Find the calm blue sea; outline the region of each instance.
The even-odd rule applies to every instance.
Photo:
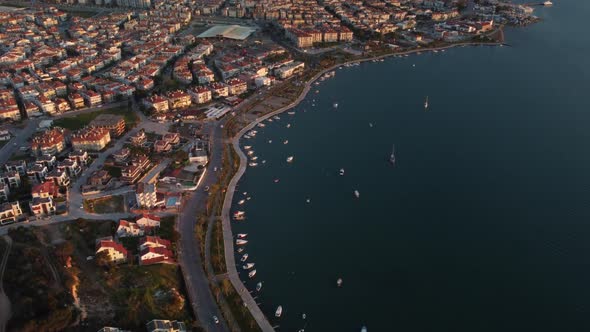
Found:
[[[526,28],[506,29],[507,43],[513,47],[467,47],[361,65],[336,71],[336,77],[319,85],[295,110],[296,115],[283,114],[243,145],[253,145],[260,166],[249,169],[239,184],[237,201],[245,190],[252,198],[243,206],[248,220],[235,224],[234,233],[248,233],[249,261],[256,262],[257,276],[246,285],[265,284],[257,299],[266,314],[285,331],[358,331],[365,324],[369,331],[590,331],[590,44],[586,24],[590,1],[556,0],[552,8],[537,7],[536,12],[544,21]],[[395,143],[397,162],[394,168],[386,161]],[[283,305],[283,318],[274,319],[276,305]],[[427,113],[422,106],[427,95],[430,103]],[[343,277],[343,288],[335,287],[338,277]],[[360,191],[360,199],[354,199],[353,190]],[[294,163],[285,161],[292,154]],[[345,176],[337,174],[344,167]]]

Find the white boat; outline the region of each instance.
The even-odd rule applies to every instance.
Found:
[[[293,156],[290,156],[285,160],[290,163],[293,161],[294,157]]]
[[[274,179],[274,183],[277,183],[281,180],[278,179]]]
[[[354,193],[355,197],[358,198],[360,197],[360,194],[358,190],[355,190]]]
[[[287,124],[286,127],[286,128],[290,128],[291,126],[291,124]]]
[[[266,160],[262,160],[262,164],[265,164],[266,162]]]
[[[243,192],[243,195],[246,196],[247,194],[247,192]]]
[[[305,320],[306,319],[306,315],[304,312],[302,315],[302,319]]]
[[[334,108],[338,108],[338,103],[334,103],[333,106]]]
[[[240,261],[241,259],[241,262],[245,262],[248,258],[250,256],[246,253],[241,257]],[[242,249],[241,247],[240,249]]]
[[[241,205],[245,203],[245,200],[243,199],[239,201],[238,204]]]
[[[426,96],[426,99],[424,105],[424,109],[427,110],[429,105],[428,100],[428,96]]]
[[[546,1],[542,4],[545,6],[552,6],[553,5],[552,1]]]
[[[393,165],[395,165],[395,160],[396,162],[395,155],[395,147],[393,144],[392,151],[390,157],[390,163]]]
[[[361,328],[361,332],[368,332],[367,328],[364,326]]]
[[[236,235],[238,236],[236,237],[241,238],[245,238],[247,237],[247,233],[240,233]]]
[[[258,164],[254,162],[250,162],[248,165],[251,167],[256,167]]]
[[[295,113],[294,111],[289,111],[291,112],[287,112],[287,114],[292,115],[296,114]]]
[[[250,271],[248,275],[250,277],[248,278],[253,278],[256,274],[256,270],[251,270],[253,271]]]
[[[246,153],[250,156],[252,156],[255,152],[252,150],[250,150]]]
[[[259,158],[256,156],[254,156],[250,159],[253,161],[257,160]]]
[[[244,251],[244,248],[238,248],[237,252],[240,253]]]
[[[268,143],[271,144],[272,142],[272,140],[268,140]]]
[[[249,146],[244,146],[244,149],[247,150],[248,150],[252,148],[252,146],[251,146],[247,145]]]
[[[290,141],[286,140],[282,143],[285,145],[289,143],[289,142]]]
[[[283,309],[282,310],[282,306],[279,305],[276,310],[275,315],[275,317],[281,317]]]
[[[248,270],[254,267],[255,265],[255,263],[248,263],[242,266],[243,270]]]
[[[246,200],[250,200],[251,198],[249,195],[246,199]]]
[[[338,278],[337,281],[337,286],[340,287],[341,287],[343,282],[342,278]]]
[[[369,127],[372,128],[373,127],[373,123],[369,123]]]
[[[268,121],[269,122],[273,122],[273,120],[269,118]]]
[[[266,125],[263,123],[259,123],[257,126],[261,128],[264,128]]]
[[[250,139],[251,137],[249,135],[245,134],[243,137],[247,139]]]
[[[234,220],[244,220],[245,218],[245,212],[243,211],[239,211],[235,212],[233,216]]]
[[[237,239],[236,241],[236,245],[244,245],[248,243],[248,241],[246,240],[241,239]]]
[[[262,282],[258,282],[256,286],[256,291],[259,292],[261,290],[262,286]]]
[[[342,176],[343,176],[345,172],[343,168],[341,168],[339,172],[339,175]]]
[[[273,119],[278,120],[280,120],[280,117],[277,115],[276,114],[273,118]]]

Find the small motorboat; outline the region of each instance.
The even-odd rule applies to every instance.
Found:
[[[345,172],[343,168],[341,168],[339,172],[339,175],[342,176],[346,173]]]
[[[246,199],[246,200],[250,200],[251,198],[249,195]]]
[[[338,287],[341,287],[343,282],[342,278],[338,278],[336,283]]]
[[[250,156],[252,156],[255,152],[252,150],[250,150],[246,153]]]
[[[306,203],[310,203],[311,201],[308,197],[306,200]]]
[[[290,156],[285,160],[290,163],[293,161],[294,157],[293,156]]]
[[[244,245],[248,243],[248,241],[246,240],[241,239],[237,239],[236,241],[236,245]]]
[[[247,150],[251,149],[253,147],[251,146],[244,146],[244,149]]]
[[[333,106],[334,108],[338,108],[338,103],[334,103]]]
[[[261,290],[262,286],[262,282],[258,282],[256,286],[256,291],[259,292]]]
[[[236,211],[233,216],[234,220],[244,220],[245,218],[245,212],[243,211]]]
[[[282,313],[283,310],[281,305],[279,305],[276,310],[275,315],[275,317],[281,317]]]
[[[250,277],[248,278],[253,278],[256,274],[256,270],[251,270],[253,271],[250,271],[248,275]]]
[[[306,315],[304,312],[302,315],[302,319],[306,320],[304,319],[306,319]]]
[[[266,126],[264,123],[260,123],[259,122],[258,127],[263,128]]]
[[[255,161],[259,158],[257,156],[253,156],[251,159],[253,161]]]
[[[291,126],[291,124],[287,124],[286,127],[286,128],[290,128]]]
[[[274,183],[277,183],[281,180],[278,179],[274,179]]]
[[[238,204],[241,205],[245,203],[245,200],[243,199],[239,201]]]
[[[286,114],[293,115],[296,113],[293,111],[291,111]]]
[[[240,261],[241,259],[241,262],[245,262],[248,258],[250,256],[246,253],[241,257]]]
[[[238,253],[242,253],[244,250],[244,248],[238,248],[237,251]]]
[[[244,265],[241,267],[245,270],[248,270],[254,267],[255,265],[255,263],[248,263]]]
[[[362,326],[361,331],[362,332],[368,332],[367,328],[364,326]]]
[[[266,162],[266,160],[262,160],[262,164],[265,164]]]
[[[369,123],[369,127],[372,128],[373,127],[373,123]]]
[[[285,145],[289,143],[288,139],[287,141],[286,139],[283,143],[284,145],[285,143]]]
[[[236,237],[241,238],[245,238],[247,237],[247,233],[240,233],[236,235],[238,236]]]
[[[360,198],[360,194],[358,190],[356,190],[355,189],[354,194],[356,198]]]
[[[248,165],[251,167],[256,167],[258,164],[254,162],[250,162]]]
[[[243,192],[244,197],[246,194],[247,196],[247,192]]]
[[[272,140],[268,140],[268,143],[271,144],[272,142]]]
[[[273,118],[273,119],[278,120],[280,120],[280,117],[277,115],[276,114]]]

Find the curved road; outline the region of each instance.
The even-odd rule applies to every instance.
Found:
[[[206,171],[196,191],[192,192],[188,199],[183,202],[183,207],[178,220],[178,230],[182,236],[178,244],[179,262],[182,268],[189,297],[193,310],[203,328],[207,331],[229,331],[209,287],[210,282],[204,270],[200,252],[200,247],[194,232],[199,212],[205,211],[208,194],[202,189],[206,186],[211,186],[217,182],[217,173],[211,170],[216,167],[220,170],[222,163],[222,154],[223,150],[222,131],[217,122],[213,122],[210,134],[211,152],[209,163]],[[220,317],[220,324],[213,323],[212,316]]]

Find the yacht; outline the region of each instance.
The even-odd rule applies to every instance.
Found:
[[[287,141],[286,139],[283,143],[284,145],[285,143],[285,145],[289,143],[288,139]]]
[[[237,239],[236,241],[236,245],[244,245],[248,243],[248,241],[246,240],[241,239]]]
[[[251,167],[256,167],[258,164],[254,162],[250,162],[248,165]]]
[[[248,275],[250,277],[248,278],[253,278],[256,274],[256,270],[251,270],[253,271],[250,271]]]
[[[239,201],[238,204],[241,205],[245,203],[245,200],[243,199]]]
[[[241,257],[240,261],[241,259],[241,262],[245,262],[248,258],[249,255],[246,253]],[[240,249],[242,249],[241,247]]]
[[[248,263],[242,266],[243,270],[248,270],[254,267],[255,265],[255,263]]]
[[[236,235],[238,236],[236,237],[241,238],[245,238],[247,237],[247,233],[240,233]]]
[[[281,317],[282,313],[282,306],[279,305],[276,310],[275,315],[275,317]]]
[[[293,156],[290,156],[285,160],[290,163],[293,161],[294,157]]]
[[[345,171],[344,170],[342,167],[339,172],[339,175],[342,176],[343,176]]]
[[[429,105],[428,100],[428,96],[426,96],[426,99],[424,105],[424,109],[427,110]]]
[[[262,282],[258,282],[256,286],[256,291],[259,292],[261,290],[262,286]]]
[[[355,189],[354,194],[356,198],[360,198],[360,194],[358,190],[356,190]]]
[[[337,286],[340,287],[341,287],[343,282],[342,278],[338,278],[337,281]]]

